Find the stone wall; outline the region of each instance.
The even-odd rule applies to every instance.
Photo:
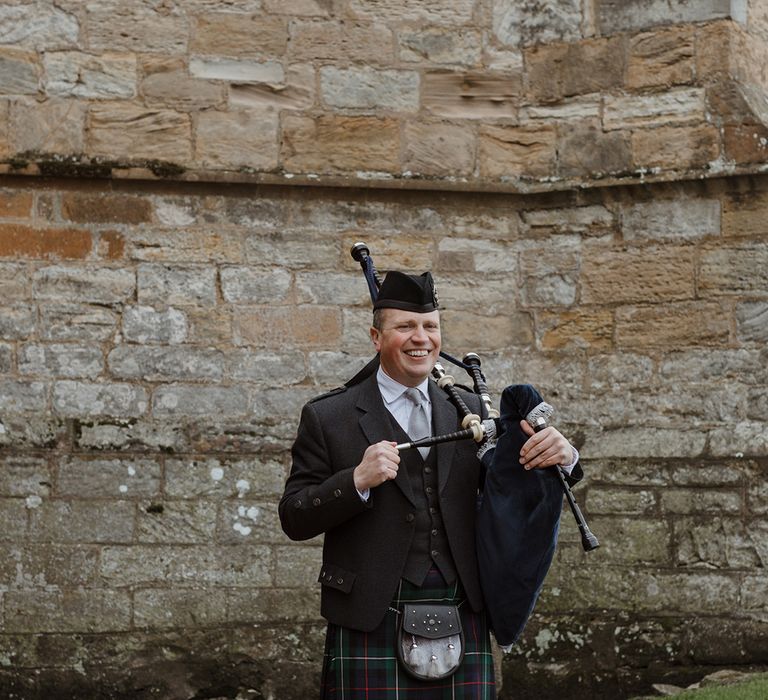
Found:
[[[74,689],[83,696],[191,698],[231,695],[238,686],[286,700],[313,693],[323,641],[315,581],[321,542],[291,543],[281,534],[276,512],[300,406],[306,399],[345,380],[372,355],[366,333],[370,315],[365,282],[347,253],[353,241],[367,239],[379,268],[434,269],[444,307],[445,344],[450,353],[480,352],[496,395],[508,382],[533,381],[556,407],[558,424],[581,448],[590,477],[577,493],[603,546],[588,556],[581,552],[575,525],[566,513],[558,558],[523,643],[504,663],[510,697],[622,697],[657,680],[692,680],[710,666],[768,663],[766,640],[767,443],[768,179],[749,178],[522,196],[144,183],[108,183],[6,178],[0,190],[0,657],[0,696],[46,699]]]
[[[88,3],[70,0],[20,0],[0,6],[0,133],[0,154],[7,172],[112,174],[119,177],[157,175],[177,178],[339,183],[358,178],[383,186],[474,188],[530,191],[597,181],[642,181],[759,170],[766,150],[766,17],[758,2],[669,0],[390,0],[141,0]]]
[[[348,251],[356,240],[367,240],[379,269],[433,270],[438,279],[448,351],[479,351],[496,396],[507,383],[532,382],[557,406],[557,422],[581,449],[589,476],[577,493],[603,546],[586,557],[567,512],[557,559],[525,638],[504,662],[505,698],[626,697],[660,680],[684,683],[724,665],[766,666],[768,462],[768,180],[766,175],[768,14],[759,0],[189,0],[104,1],[10,0],[0,10],[0,697],[215,698],[253,689],[251,696],[287,700],[314,695],[323,643],[316,578],[321,542],[289,543],[275,515],[300,407],[307,399],[344,381],[371,356],[367,288]]]

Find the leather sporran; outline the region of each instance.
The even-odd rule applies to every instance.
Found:
[[[457,606],[441,604],[404,603],[400,617],[400,627],[397,642],[397,656],[402,667],[409,675],[421,680],[436,680],[448,677],[457,671],[463,660],[465,648],[464,636]]]

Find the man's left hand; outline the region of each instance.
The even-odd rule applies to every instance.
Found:
[[[550,426],[536,433],[526,420],[521,420],[521,426],[526,435],[530,436],[521,449],[520,456],[520,461],[526,469],[551,467],[557,465],[569,465],[574,460],[573,451],[569,442],[558,430]]]

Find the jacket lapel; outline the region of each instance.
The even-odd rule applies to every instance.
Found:
[[[360,393],[356,406],[362,413],[359,424],[369,444],[374,444],[383,440],[392,441],[394,437],[394,432],[391,427],[391,416],[385,406],[376,381],[376,375],[374,374],[360,384]],[[406,471],[402,462],[394,482],[413,505],[417,506]]]
[[[434,435],[441,435],[457,431],[460,427],[457,417],[457,412],[447,395],[435,382],[430,381],[429,386],[430,398],[432,406],[432,420]],[[446,442],[435,445],[432,449],[438,449],[436,454],[439,483],[439,490],[441,493],[447,482],[453,462],[456,446],[455,442]]]

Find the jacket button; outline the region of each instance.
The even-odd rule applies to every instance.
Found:
[[[438,529],[432,529],[431,534],[433,536],[437,536],[439,532]]]
[[[336,584],[342,585],[344,583],[344,579],[342,578],[338,578],[336,582],[338,583]]]
[[[432,494],[433,492],[433,491],[432,487],[426,487],[425,491],[426,491],[427,494]]]
[[[313,500],[313,506],[317,506],[321,505],[321,501],[320,498],[316,498],[314,499]]]
[[[434,558],[436,558],[440,556],[440,553],[436,550],[432,550],[431,552],[431,556]]]
[[[300,499],[296,499],[293,504],[294,508],[300,508],[302,504]]]
[[[413,522],[415,518],[415,515],[412,513],[408,513],[406,517],[406,522]]]
[[[340,489],[336,489],[335,491],[334,489],[334,496],[337,498],[341,496],[342,492]]]
[[[428,466],[427,465],[424,469],[424,472],[428,474],[429,474],[432,472],[432,468]]]

